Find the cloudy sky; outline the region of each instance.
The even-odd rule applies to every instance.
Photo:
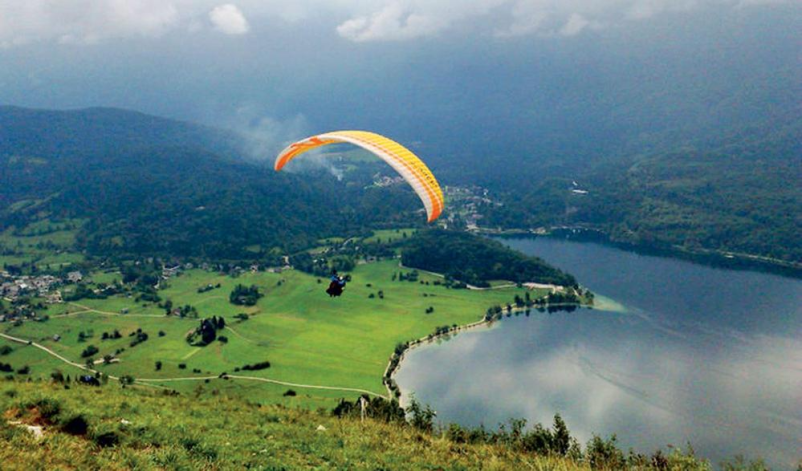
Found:
[[[590,30],[620,27],[627,22],[647,20],[659,15],[674,14],[693,15],[708,11],[735,10],[748,14],[751,9],[798,3],[794,0],[471,0],[412,0],[378,1],[356,0],[241,1],[233,3],[203,0],[5,0],[0,3],[0,46],[7,48],[41,42],[96,44],[103,41],[125,38],[157,38],[169,34],[191,35],[205,30],[233,36],[249,34],[252,22],[259,29],[280,23],[297,25],[296,31],[303,31],[303,24],[312,21],[317,27],[323,18],[328,20],[325,26],[343,39],[356,42],[381,41],[404,41],[452,33],[466,27],[470,33],[501,38],[520,35],[571,36]]]
[[[761,100],[788,101],[776,90],[799,84],[802,13],[801,0],[298,0],[239,0],[228,4],[215,0],[0,0],[0,104],[53,108],[112,106],[223,126],[269,128],[273,134],[298,134],[330,127],[364,127],[404,136],[443,134],[473,126],[495,136],[516,123],[530,122],[528,129],[573,128],[580,114],[586,121],[582,132],[643,134],[639,127],[669,111],[666,121],[720,119],[718,110],[715,117],[699,115],[701,111],[723,106],[724,95],[732,96],[734,119],[751,114]],[[624,111],[637,102],[646,106],[644,114]],[[606,127],[614,116],[616,130]],[[779,76],[776,86],[765,84]],[[678,104],[676,97],[690,97]]]

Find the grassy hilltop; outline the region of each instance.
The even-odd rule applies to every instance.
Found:
[[[667,455],[661,453],[651,456],[625,455],[605,441],[598,441],[591,450],[568,457],[533,451],[538,444],[529,433],[518,436],[514,431],[504,432],[476,440],[454,429],[445,433],[431,432],[409,424],[368,418],[364,422],[355,416],[334,417],[331,413],[263,404],[232,397],[199,398],[185,395],[177,396],[137,387],[121,389],[117,384],[100,388],[72,384],[69,389],[48,382],[26,383],[5,381],[0,383],[0,409],[5,419],[0,421],[0,459],[7,470],[30,469],[33,462],[40,469],[324,469],[510,469],[565,470],[626,468],[634,465],[641,469],[710,469],[706,463],[676,449]],[[40,427],[41,437],[37,438],[26,426]]]

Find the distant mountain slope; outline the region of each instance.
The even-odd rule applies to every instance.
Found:
[[[584,226],[603,230],[615,241],[657,248],[678,248],[691,251],[722,251],[773,258],[802,266],[802,126],[802,118],[738,131],[719,136],[715,147],[701,149],[678,143],[674,150],[609,159],[600,165],[577,169],[567,177],[535,180],[529,189],[502,195],[503,207],[485,207],[485,224],[512,227],[532,227],[561,225]]]
[[[177,146],[199,148],[220,153],[233,151],[238,145],[238,138],[232,133],[199,125],[153,116],[133,111],[111,108],[92,108],[73,110],[40,110],[0,105],[0,154],[47,157],[66,157],[99,155],[117,152],[121,149],[129,149]]]
[[[235,134],[121,110],[96,109],[62,112],[30,110],[7,107],[0,109],[0,228],[20,227],[39,219],[89,218],[78,237],[80,248],[99,255],[140,255],[189,256],[239,260],[260,257],[275,247],[285,250],[307,246],[323,236],[356,234],[372,223],[414,217],[414,195],[405,187],[363,190],[371,175],[357,172],[347,185],[324,171],[302,175],[273,171],[271,167],[236,159],[239,142]]]

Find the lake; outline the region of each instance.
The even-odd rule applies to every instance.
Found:
[[[641,255],[603,245],[547,238],[504,240],[511,247],[539,257],[575,275],[582,285],[624,306],[616,311],[587,309],[549,314],[532,311],[531,316],[520,315],[408,352],[396,378],[406,398],[413,391],[419,402],[431,404],[441,422],[494,427],[514,416],[551,426],[554,413],[561,413],[571,431],[584,445],[594,433],[605,437],[616,433],[621,448],[647,453],[671,445],[686,448],[689,441],[699,455],[715,464],[741,453],[749,458],[762,457],[771,467],[793,469],[802,457],[802,281],[763,273],[713,268],[673,259]]]

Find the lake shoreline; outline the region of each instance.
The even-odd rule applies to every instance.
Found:
[[[498,316],[489,318],[485,315],[481,320],[472,323],[460,325],[453,325],[443,332],[433,333],[421,338],[406,342],[405,347],[400,354],[393,353],[388,361],[388,364],[383,375],[383,383],[390,399],[394,398],[399,400],[403,397],[403,393],[395,380],[395,376],[400,369],[407,353],[415,349],[463,332],[477,330],[481,327],[493,328],[497,323],[502,321],[504,317],[503,313]],[[540,313],[548,312],[553,309],[562,310],[572,310],[580,308],[593,309],[611,312],[626,312],[624,306],[611,299],[601,296],[605,307],[599,309],[595,305],[567,303],[561,303],[543,304],[535,306],[514,307],[507,313],[507,317],[516,316],[534,310]]]
[[[802,279],[802,263],[794,263],[751,254],[737,253],[711,249],[690,250],[675,246],[667,247],[613,240],[606,232],[598,229],[579,226],[560,226],[556,227],[533,229],[505,229],[495,230],[483,228],[479,228],[475,232],[481,235],[503,238],[531,238],[544,237],[582,242],[593,242],[644,255],[658,256],[688,261],[710,267],[744,271],[754,271],[773,274],[795,279]]]
[[[671,258],[647,257],[601,244],[545,237],[505,241],[509,246],[574,274],[583,284],[606,295],[630,309],[629,315],[606,315],[583,309],[569,315],[536,315],[529,319],[514,317],[493,329],[437,343],[406,356],[395,377],[407,406],[412,391],[416,400],[438,411],[438,420],[467,427],[501,423],[509,417],[523,417],[531,423],[543,423],[556,411],[586,440],[593,434],[618,434],[623,446],[643,451],[689,440],[702,455],[715,462],[740,454],[753,458],[762,457],[780,470],[796,460],[797,423],[772,420],[776,415],[795,416],[800,338],[790,332],[800,332],[802,286],[798,280],[753,272],[716,269]],[[594,310],[608,303],[597,295]]]

